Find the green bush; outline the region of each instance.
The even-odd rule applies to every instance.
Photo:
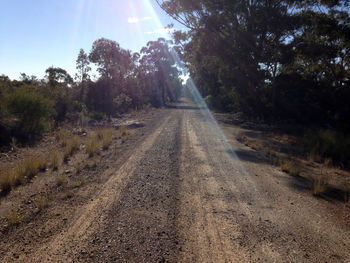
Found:
[[[23,88],[17,88],[13,93],[8,96],[7,101],[7,109],[14,119],[13,135],[22,140],[32,139],[34,136],[39,135],[46,131],[50,128],[50,123],[49,121],[54,112],[53,106],[53,102],[49,99],[45,98],[36,92],[32,90]]]
[[[114,104],[114,108],[117,112],[122,113],[127,112],[130,108],[132,103],[132,99],[127,95],[123,93],[120,94],[120,95],[115,98],[114,98],[113,102]]]

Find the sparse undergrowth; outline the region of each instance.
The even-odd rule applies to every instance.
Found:
[[[51,152],[50,156],[51,166],[52,170],[57,170],[60,165],[60,155],[58,151],[57,150],[53,150],[55,151]]]
[[[66,175],[61,175],[56,177],[56,182],[57,186],[66,186],[68,184],[68,180]]]
[[[67,162],[69,158],[73,156],[79,149],[80,145],[80,141],[78,137],[76,136],[74,136],[74,137],[67,141],[66,144],[64,151],[64,155],[63,156],[64,162]]]
[[[45,171],[47,166],[47,161],[43,158],[35,156],[32,156],[19,163],[19,164],[15,169],[9,168],[4,170],[0,172],[0,187],[2,194],[6,194],[12,190],[15,186],[19,185],[26,179],[31,179],[35,176],[41,171]]]
[[[9,211],[6,218],[7,220],[8,225],[12,226],[13,225],[17,225],[21,223],[23,219],[23,217],[19,212],[17,208],[13,207],[9,210]]]
[[[282,161],[280,164],[280,166],[282,171],[287,173],[293,176],[299,176],[301,172],[301,168],[299,164],[294,161],[289,160],[287,161]]]
[[[307,168],[307,166],[302,160],[298,160],[301,156],[290,153],[285,156],[279,151],[273,150],[271,146],[268,146],[266,142],[257,141],[256,139],[250,139],[244,134],[239,134],[236,138],[238,141],[255,150],[263,153],[267,157],[268,157],[272,165],[279,165],[282,171],[287,173],[292,176],[300,176],[302,170],[305,174],[305,177],[309,184],[311,192],[314,196],[319,196],[328,193],[330,188],[329,185],[330,179],[329,175],[323,173],[324,169],[329,169],[333,167],[333,159],[327,156],[325,153],[330,151],[333,146],[337,144],[333,133],[322,132],[319,134],[315,135],[314,139],[318,142],[314,148],[306,155],[308,165],[313,168]],[[338,190],[344,195],[343,199],[345,202],[349,202],[349,192],[339,189]],[[313,166],[312,162],[318,162],[319,166]],[[314,174],[320,170],[320,174]]]
[[[100,154],[100,145],[98,141],[95,137],[90,136],[87,140],[86,145],[86,151],[90,158],[96,155]]]
[[[111,144],[113,140],[113,137],[115,133],[115,130],[112,128],[105,128],[101,129],[97,129],[96,131],[97,137],[101,142],[103,151],[104,150],[107,150]]]
[[[47,195],[48,194],[40,195],[40,194],[36,196],[33,202],[34,202],[35,206],[37,207],[39,211],[41,211],[49,206],[49,199]]]
[[[319,175],[312,179],[312,188],[311,188],[313,196],[318,196],[326,192],[328,188],[328,181],[329,181],[327,176],[325,175]]]

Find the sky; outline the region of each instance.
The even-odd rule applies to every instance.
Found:
[[[34,75],[40,78],[44,77],[46,69],[51,66],[60,67],[67,70],[73,77],[76,71],[74,65],[81,47],[88,53],[91,49],[93,42],[102,37],[117,41],[124,48],[137,52],[150,41],[161,37],[170,38],[169,29],[163,29],[169,24],[174,24],[174,29],[183,29],[182,25],[171,19],[157,4],[155,0],[0,0],[1,7],[0,20],[0,75],[4,74],[13,79],[18,79],[21,72],[30,75]]]

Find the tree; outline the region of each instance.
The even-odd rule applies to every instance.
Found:
[[[164,105],[169,97],[169,101],[175,101],[179,94],[178,90],[180,89],[181,84],[179,78],[180,73],[176,66],[176,62],[174,57],[171,53],[169,45],[173,43],[162,38],[160,38],[156,41],[151,41],[147,43],[147,46],[141,49],[141,54],[143,55],[140,61],[141,66],[147,74],[155,75],[153,76],[157,84],[157,89],[156,91],[159,95],[160,105]]]
[[[103,79],[103,83],[107,86],[106,90],[107,94],[105,94],[106,102],[106,113],[110,119],[113,109],[113,100],[117,95],[121,93],[122,88],[125,83],[125,81],[129,75],[133,66],[133,60],[131,51],[122,49],[118,43],[112,40],[102,38],[95,41],[92,48],[91,52],[89,56],[90,61],[97,65],[97,69],[101,75],[101,79]]]
[[[349,69],[349,37],[350,33],[349,2],[344,0],[327,1],[319,0],[292,1],[288,0],[255,1],[245,0],[204,0],[194,1],[168,0],[162,1],[158,0],[159,5],[171,16],[188,28],[187,32],[174,32],[175,41],[183,47],[185,62],[192,77],[203,95],[207,96],[224,110],[240,110],[249,116],[267,119],[286,118],[304,122],[316,120],[318,122],[335,123],[350,117],[350,111],[345,102],[350,99],[348,90],[350,74]],[[301,105],[305,105],[302,110],[294,110]]]
[[[76,68],[78,71],[78,73],[76,75],[76,80],[77,78],[80,82],[80,100],[83,101],[84,101],[85,97],[85,90],[86,84],[89,79],[89,73],[91,70],[90,66],[89,65],[89,59],[87,55],[82,48],[80,51],[78,57],[76,61]]]
[[[58,67],[49,67],[46,71],[46,78],[48,82],[48,88],[44,91],[44,95],[48,98],[52,99],[55,103],[56,121],[63,121],[66,117],[67,113],[69,112],[73,105],[72,100],[72,89],[73,81],[72,77],[68,74],[66,70]]]

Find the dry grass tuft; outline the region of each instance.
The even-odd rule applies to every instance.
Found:
[[[82,171],[83,167],[81,163],[82,162],[77,162],[75,166],[76,175],[77,174],[78,174]]]
[[[328,181],[329,181],[327,176],[325,175],[320,175],[314,178],[313,177],[312,184],[312,193],[314,196],[318,196],[326,192],[328,188]]]
[[[75,181],[71,181],[70,184],[73,188],[77,188],[81,186],[82,184],[83,186],[84,180],[73,180]]]
[[[35,201],[33,201],[36,206],[39,210],[40,211],[41,211],[49,206],[49,199],[47,195],[48,194],[43,194],[45,195],[37,195],[34,200]]]
[[[127,127],[123,125],[124,126],[120,126],[119,129],[119,131],[122,137],[123,136],[129,135],[129,132]]]
[[[249,142],[247,136],[241,133],[240,134],[236,136],[237,141],[241,142],[242,143],[247,146],[248,146]]]
[[[64,176],[57,176],[56,178],[56,182],[57,186],[65,186],[69,183],[68,182],[67,176],[63,175]]]
[[[100,146],[96,138],[92,137],[89,137],[87,140],[86,146],[86,150],[90,158],[96,155],[100,154]]]
[[[96,135],[99,140],[101,140],[103,150],[107,150],[112,142],[113,141],[113,137],[115,133],[115,132],[114,128],[105,128],[101,129],[97,129],[96,131]]]
[[[44,158],[42,157],[38,159],[38,167],[39,171],[45,171],[48,165],[48,161],[47,158]]]
[[[299,176],[301,172],[301,168],[300,167],[296,162],[290,160],[288,161],[282,161],[280,164],[280,166],[283,172],[285,172],[293,176]]]
[[[78,137],[76,136],[74,136],[74,137],[66,142],[66,144],[64,152],[64,162],[67,162],[69,158],[75,154],[79,149],[80,145],[80,141]]]
[[[6,218],[8,223],[10,226],[15,225],[17,225],[21,223],[23,219],[23,216],[17,211],[19,210],[13,207],[12,207],[8,213]]]
[[[24,171],[23,177],[31,179],[32,178],[39,172],[39,168],[42,162],[43,161],[39,158],[35,156],[31,156],[23,161],[21,170]]]
[[[69,133],[66,129],[61,129],[57,131],[56,132],[55,136],[57,141],[60,141],[67,137],[68,137]]]
[[[3,193],[8,193],[12,188],[15,184],[15,179],[16,173],[11,169],[7,169],[9,170],[2,171],[0,175],[0,187]]]
[[[57,170],[60,164],[60,159],[59,152],[57,150],[53,150],[55,151],[51,152],[50,156],[51,166],[53,170]]]

